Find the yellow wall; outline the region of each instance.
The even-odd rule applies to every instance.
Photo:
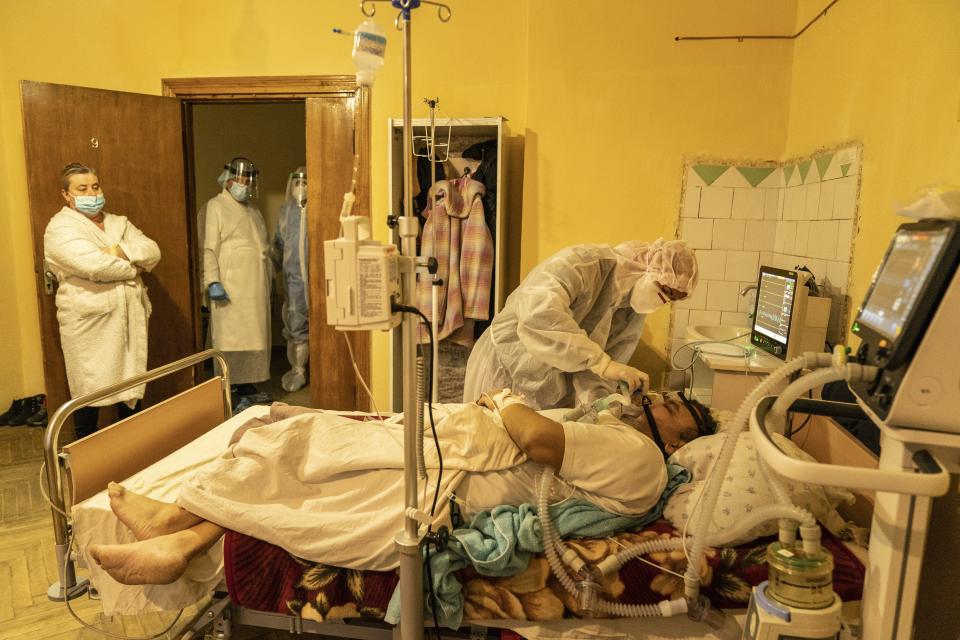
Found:
[[[842,0],[796,42],[790,97],[790,116],[785,156],[802,155],[820,147],[850,140],[863,140],[859,234],[855,242],[850,297],[856,310],[896,226],[907,220],[893,213],[897,202],[906,202],[915,188],[943,179],[960,184],[960,22],[960,4],[955,0]],[[801,0],[796,19],[801,26],[822,8],[823,0]]]
[[[674,36],[725,33],[789,32],[794,22],[794,3],[741,0],[718,3],[698,1],[600,3],[604,10],[582,10],[584,3],[573,0],[531,0],[529,47],[529,78],[524,187],[523,272],[561,248],[581,241],[614,243],[627,239],[653,240],[660,236],[673,237],[680,204],[683,154],[714,155],[739,158],[778,159],[782,151],[787,123],[791,52],[789,42],[674,42]],[[663,370],[668,311],[664,309],[648,319],[635,362],[655,377]]]
[[[414,29],[414,98],[439,94],[447,116],[505,115],[525,146],[523,176],[509,176],[511,186],[523,185],[522,264],[510,266],[521,273],[566,244],[672,236],[679,206],[683,154],[778,160],[853,139],[864,141],[861,231],[855,249],[852,298],[858,301],[896,223],[891,206],[918,185],[946,177],[957,181],[960,158],[958,134],[960,38],[960,5],[954,0],[843,0],[796,42],[673,42],[676,34],[787,32],[807,21],[824,4],[824,0],[731,0],[721,3],[685,0],[666,3],[605,1],[586,4],[572,0],[488,0],[484,2],[454,2],[454,19],[444,26],[423,11]],[[42,384],[17,80],[26,79],[157,94],[161,77],[318,74],[351,73],[348,39],[329,34],[329,27],[353,28],[361,19],[353,0],[290,0],[268,4],[249,0],[229,7],[210,1],[128,3],[121,0],[90,0],[83,10],[96,23],[96,31],[70,27],[61,2],[46,0],[24,3],[0,0],[0,20],[17,26],[0,39],[0,239],[13,300],[0,314],[0,360],[12,374],[0,377],[0,400],[39,391]],[[386,118],[400,115],[400,52],[391,14],[379,17],[390,37],[387,65],[378,78],[373,104],[373,215],[382,215],[386,182]],[[666,312],[651,317],[637,360],[655,374],[662,365]],[[375,335],[374,386],[386,398],[385,337]]]
[[[355,0],[286,0],[270,3],[247,0],[231,4],[202,0],[129,2],[125,0],[89,0],[80,10],[57,0],[23,2],[0,0],[0,21],[12,27],[0,41],[0,205],[0,243],[10,299],[0,312],[0,361],[9,375],[0,376],[0,401],[42,390],[42,371],[24,163],[18,81],[22,79],[158,94],[163,77],[353,74],[349,38],[331,34],[332,26],[352,30],[362,19]],[[413,33],[415,69],[412,92],[418,104],[421,97],[440,95],[445,113],[452,117],[504,114],[516,129],[523,131],[525,110],[527,6],[514,0],[486,0],[482,2],[454,2],[454,19],[442,25],[429,10],[420,11]],[[394,11],[382,8],[378,19],[389,35],[387,63],[379,75],[373,97],[373,202],[375,215],[382,218],[386,176],[386,119],[401,114],[401,54],[399,33],[392,29]],[[374,385],[386,392],[386,367],[375,365]],[[418,106],[414,115],[423,116],[426,110]],[[51,188],[56,188],[56,176],[51,176]]]

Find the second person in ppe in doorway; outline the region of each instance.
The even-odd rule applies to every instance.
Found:
[[[309,354],[309,295],[308,286],[307,183],[306,167],[301,167],[289,175],[284,203],[281,208],[273,243],[274,262],[282,269],[285,296],[282,309],[283,333],[287,343],[287,356],[292,369],[282,375],[281,384],[286,391],[293,392],[303,387],[306,382],[306,366]]]
[[[225,167],[228,173],[222,192],[206,202],[203,241],[203,285],[210,300],[211,320],[211,345],[223,352],[228,364],[231,382],[237,384],[258,382],[269,379],[270,337],[270,291],[272,272],[266,228],[260,210],[250,201],[257,196],[258,169],[247,158],[234,158]]]
[[[683,299],[693,291],[699,275],[695,254],[683,240],[657,241],[650,243],[630,241],[617,245],[578,245],[562,250],[537,266],[508,298],[505,305],[473,349],[467,365],[463,401],[472,401],[488,389],[508,387],[525,397],[527,404],[539,409],[579,406],[615,392],[620,381],[625,382],[630,390],[649,389],[649,375],[627,364],[638,345],[645,317],[671,301]]]

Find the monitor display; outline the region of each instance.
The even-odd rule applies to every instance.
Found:
[[[797,273],[764,267],[761,269],[754,320],[753,331],[762,335],[785,347],[788,341],[795,296],[797,288]]]
[[[886,258],[879,271],[869,297],[865,302],[857,321],[871,328],[884,337],[894,341],[899,336],[925,285],[947,242],[949,231],[945,229],[931,230],[907,230],[897,232]]]

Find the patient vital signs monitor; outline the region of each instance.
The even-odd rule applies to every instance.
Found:
[[[850,385],[866,409],[882,422],[894,426],[955,432],[960,430],[956,417],[960,411],[960,360],[957,356],[957,334],[960,329],[960,277],[956,274],[960,254],[960,222],[953,220],[930,220],[901,225],[894,236],[876,273],[852,328],[862,341],[858,355],[862,363],[877,366],[881,370],[876,380]]]
[[[802,318],[807,294],[803,279],[806,274],[794,271],[762,266],[760,270],[751,337],[751,343],[781,359],[786,359],[792,351],[793,344],[799,341],[800,322],[795,322],[794,318]]]

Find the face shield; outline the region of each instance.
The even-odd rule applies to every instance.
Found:
[[[289,176],[286,189],[286,199],[294,201],[301,207],[306,206],[307,196],[307,176],[305,167],[299,167],[296,171],[292,172]]]
[[[238,201],[244,201],[258,196],[258,178],[259,172],[252,161],[246,158],[239,157],[232,160],[223,167],[227,172],[227,187]]]

